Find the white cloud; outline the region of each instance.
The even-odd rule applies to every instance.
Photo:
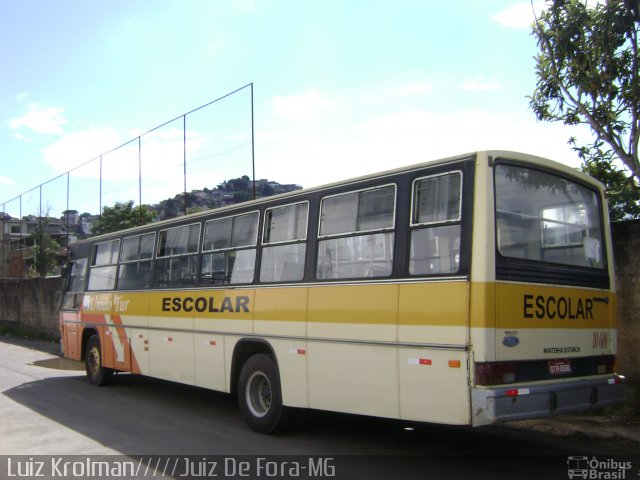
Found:
[[[39,133],[48,134],[62,134],[63,130],[61,126],[65,124],[66,120],[62,114],[65,109],[57,107],[43,107],[35,103],[29,104],[29,111],[21,117],[12,119],[8,122],[11,129],[16,129],[20,127],[25,127]]]
[[[74,169],[71,173],[75,177],[98,178],[100,174],[98,157],[102,156],[102,179],[108,181],[126,181],[139,178],[138,163],[138,142],[134,140],[123,146],[122,136],[112,127],[103,127],[64,135],[60,140],[42,149],[44,158],[59,174]],[[173,175],[178,171],[182,172],[184,158],[183,129],[171,128],[152,132],[143,136],[141,142],[141,156],[144,173],[150,179],[156,180]],[[195,132],[187,132],[187,140],[190,152],[196,152],[200,146]],[[96,158],[92,164],[85,167],[75,168]]]
[[[585,130],[580,128],[571,128],[561,124],[539,123],[530,115],[517,115],[485,110],[458,110],[442,113],[425,111],[403,112],[379,117],[361,126],[360,129],[368,134],[367,147],[374,156],[385,156],[389,159],[401,159],[405,164],[473,151],[489,149],[514,150],[537,155],[578,166],[577,156],[566,143],[570,136],[584,137]]]
[[[414,82],[406,85],[399,89],[394,96],[399,97],[408,96],[417,94],[426,93],[431,91],[433,86],[431,82]]]
[[[15,186],[16,184],[14,180],[8,177],[4,176],[0,176],[0,184],[12,186]]]
[[[109,205],[117,201],[138,200],[140,176],[141,172],[143,203],[155,203],[183,191],[184,179],[184,131],[180,128],[163,128],[142,136],[140,150],[136,138],[123,145],[133,134],[121,135],[113,127],[104,127],[66,134],[54,143],[42,149],[43,158],[59,174],[71,171],[71,200],[77,210],[97,212],[100,189],[99,179],[102,178],[102,205]],[[196,131],[187,131],[187,156],[190,188],[200,188],[206,185],[206,175],[199,173],[208,167],[211,160],[206,158],[199,162],[205,166],[199,168],[198,162],[203,153],[206,136]],[[140,172],[138,158],[142,159]]]
[[[305,93],[287,96],[277,96],[272,99],[271,104],[276,115],[298,121],[304,121],[313,119],[323,112],[334,109],[334,103],[326,98],[316,89],[312,89]]]
[[[42,153],[45,161],[52,166],[57,173],[63,173],[72,169],[118,146],[121,142],[118,132],[112,128],[108,127],[106,128],[94,128],[80,132],[76,132],[64,135],[56,142],[42,149]],[[75,175],[82,176],[91,176],[92,174],[80,170],[74,172]]]
[[[570,136],[589,137],[589,130],[582,127],[568,127],[561,124],[535,122],[535,117],[528,112],[518,113],[489,110],[461,110],[441,112],[424,110],[401,111],[375,116],[356,124],[332,124],[330,129],[290,129],[286,131],[273,131],[260,135],[257,141],[261,152],[257,164],[258,178],[270,177],[284,183],[297,183],[309,187],[412,164],[480,150],[513,150],[549,158],[574,167],[579,166],[579,159],[567,143]],[[305,165],[313,165],[317,168],[299,168]]]
[[[533,1],[533,8],[531,2],[521,2],[514,5],[499,13],[492,15],[491,19],[496,22],[505,27],[521,29],[529,28],[537,16],[539,16],[544,7],[544,1]]]
[[[11,136],[21,141],[30,142],[31,142],[34,140],[30,138],[18,133],[12,133]]]
[[[463,90],[472,91],[495,91],[500,90],[500,85],[486,80],[483,76],[473,78],[465,81],[462,87]]]

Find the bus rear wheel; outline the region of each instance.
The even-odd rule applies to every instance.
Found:
[[[252,356],[245,362],[240,373],[238,384],[238,400],[240,409],[248,425],[255,431],[267,434],[276,433],[284,430],[290,425],[295,412],[290,408],[283,406],[280,379],[277,365],[268,355],[258,354]]]
[[[85,369],[89,382],[95,385],[100,386],[104,385],[108,383],[113,373],[112,369],[103,367],[102,362],[102,358],[100,340],[98,335],[92,335],[87,342],[85,358]]]

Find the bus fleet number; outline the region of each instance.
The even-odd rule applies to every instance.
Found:
[[[608,332],[604,331],[593,331],[593,337],[592,348],[597,349],[607,349],[609,342],[609,337]]]

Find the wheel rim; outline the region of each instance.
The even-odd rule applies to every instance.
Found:
[[[100,355],[99,351],[96,347],[92,347],[89,351],[87,355],[87,360],[86,364],[88,369],[90,373],[95,375],[98,371],[100,366]]]
[[[265,416],[269,411],[272,400],[272,389],[271,384],[268,378],[263,372],[258,371],[252,373],[248,380],[245,393],[246,403],[253,416],[261,418]]]

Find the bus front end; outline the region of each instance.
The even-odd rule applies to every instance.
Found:
[[[512,420],[541,417],[617,405],[624,400],[624,377],[616,373],[616,305],[610,237],[606,204],[601,186],[587,177],[560,165],[539,159],[498,154],[477,167],[485,170],[485,189],[477,188],[476,215],[490,216],[486,233],[486,252],[473,251],[474,271],[471,284],[470,337],[471,342],[470,361],[472,424],[476,426]],[[478,210],[483,203],[487,206],[484,212]]]

